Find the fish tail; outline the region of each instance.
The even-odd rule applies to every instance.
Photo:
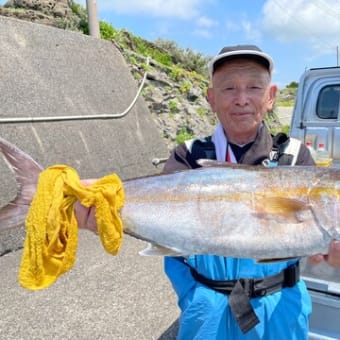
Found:
[[[18,186],[18,190],[15,199],[5,206],[0,209],[0,231],[16,227],[23,224],[30,204],[33,198],[35,192],[38,179],[40,173],[43,169],[33,158],[17,147],[0,137],[0,151],[9,168],[14,174]]]
[[[11,202],[9,204],[5,206],[0,209],[0,232],[6,230],[18,227],[23,225],[28,211],[29,206],[27,205],[16,205],[15,203]]]

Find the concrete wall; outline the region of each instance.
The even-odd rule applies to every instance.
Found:
[[[137,92],[137,85],[130,73],[124,59],[118,50],[111,42],[97,39],[77,33],[58,29],[51,27],[0,16],[0,119],[16,117],[30,117],[111,114],[123,112],[130,104]],[[49,122],[9,123],[0,123],[0,136],[17,145],[45,167],[59,163],[71,165],[76,168],[82,178],[99,177],[114,171],[123,179],[153,174],[161,170],[150,163],[154,157],[168,157],[168,152],[143,99],[139,98],[135,106],[124,118],[116,119]],[[0,206],[6,204],[16,193],[15,181],[2,161],[0,165]],[[10,234],[0,235],[0,254],[10,248],[14,247],[12,239],[17,237]]]

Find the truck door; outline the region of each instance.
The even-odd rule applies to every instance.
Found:
[[[331,267],[324,263],[317,265],[310,265],[306,259],[301,260],[301,267],[302,275],[311,296],[313,307],[310,323],[309,339],[312,340],[322,339],[327,340],[333,340],[340,339],[340,280],[339,269]]]
[[[322,86],[318,91],[313,92],[317,94],[317,99],[315,102],[315,108],[311,108],[308,117],[304,122],[305,128],[305,142],[311,141],[316,150],[320,144],[324,144],[329,152],[331,158],[335,161],[340,161],[340,116],[339,112],[340,108],[340,84],[330,84]]]

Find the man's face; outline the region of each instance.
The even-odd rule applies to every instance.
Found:
[[[208,88],[208,99],[213,111],[216,112],[218,118],[223,126],[229,140],[238,143],[245,143],[254,139],[256,135],[258,127],[262,121],[266,112],[272,109],[277,89],[275,85],[270,85],[270,76],[266,68],[257,62],[245,59],[239,59],[227,62],[219,67],[215,72],[212,78],[212,88]]]

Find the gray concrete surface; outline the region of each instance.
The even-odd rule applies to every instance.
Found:
[[[121,250],[117,256],[111,256],[104,251],[97,236],[89,232],[81,231],[80,236],[76,263],[70,271],[62,276],[50,287],[44,290],[34,291],[29,291],[19,286],[17,278],[22,251],[12,252],[0,257],[1,278],[0,283],[0,339],[15,340],[64,340],[69,339],[86,340],[99,339],[104,340],[127,339],[145,340],[158,339],[166,340],[175,339],[178,312],[176,299],[168,281],[163,272],[162,264],[163,258],[159,257],[143,257],[138,255],[138,251],[145,247],[146,243],[126,236]]]
[[[137,93],[138,85],[131,75],[123,57],[113,43],[76,33],[20,20],[0,16],[0,120],[7,118],[99,115],[120,113],[126,110]],[[142,97],[140,97],[133,108],[125,117],[118,119],[101,119],[73,121],[10,123],[0,123],[0,136],[13,143],[29,154],[44,167],[56,164],[66,164],[75,168],[82,178],[96,178],[114,172],[124,179],[153,174],[161,171],[152,164],[153,157],[163,158],[168,156],[167,148]],[[15,196],[17,189],[12,176],[4,163],[0,160],[0,206],[4,205]],[[22,240],[22,234],[0,234],[0,255],[6,251],[18,248]]]
[[[276,108],[280,122],[283,125],[290,125],[291,121],[291,119],[293,111],[293,107],[288,107],[278,106]]]
[[[137,92],[138,85],[131,75],[123,57],[113,43],[74,32],[0,16],[0,91],[1,95],[0,106],[0,120],[7,118],[69,116],[90,116],[121,113],[129,106]],[[99,176],[111,171],[117,171],[123,179],[149,174],[157,172],[151,162],[153,157],[168,157],[168,151],[142,97],[140,97],[130,113],[120,119],[104,119],[39,123],[22,123],[0,124],[0,135],[22,148],[44,166],[62,162],[74,166],[84,176]]]
[[[178,313],[175,296],[163,272],[162,258],[147,258],[138,256],[138,250],[143,248],[145,244],[129,237],[125,238],[122,250],[116,258],[105,253],[96,235],[81,230],[76,264],[71,271],[65,274],[50,288],[40,291],[27,291],[19,286],[17,278],[22,250],[10,251],[21,247],[25,234],[23,228],[0,233],[0,260],[0,339],[12,340],[119,339],[173,339],[176,332],[176,320]],[[137,91],[137,83],[132,77],[122,56],[112,43],[72,32],[0,16],[0,118],[110,114],[122,112],[129,106]],[[0,136],[15,144],[30,155],[45,167],[60,163],[75,167],[82,178],[100,177],[114,171],[123,179],[158,173],[160,169],[154,167],[151,162],[154,157],[168,157],[168,152],[143,99],[139,98],[136,104],[128,115],[120,119],[51,122],[47,123],[0,123]],[[0,208],[16,196],[17,188],[13,175],[0,158]]]

